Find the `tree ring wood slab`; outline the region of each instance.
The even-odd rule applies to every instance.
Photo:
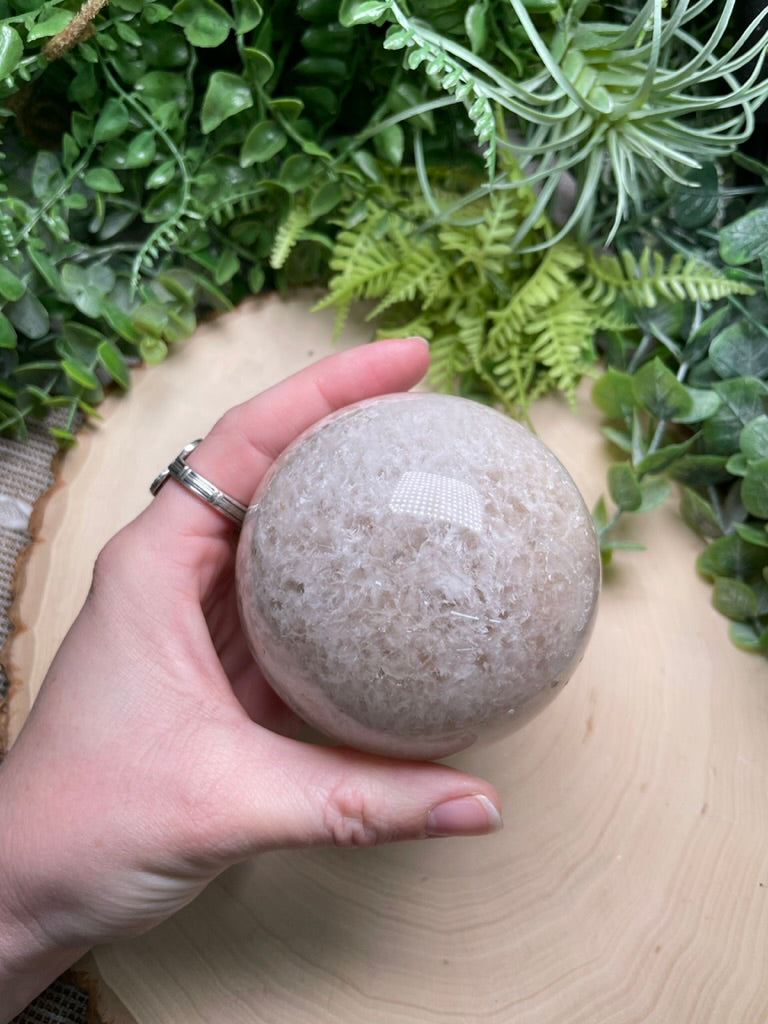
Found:
[[[725,1024],[764,1024],[768,1017],[768,684],[764,662],[733,649],[693,564],[700,545],[670,505],[632,521],[633,536],[648,546],[643,553],[624,554],[606,576],[597,624],[585,659],[562,694],[535,721],[504,741],[457,756],[453,763],[493,779],[504,800],[506,830],[491,838],[413,843],[362,851],[326,850],[270,854],[229,870],[173,920],[138,939],[97,949],[90,960],[105,1010],[120,1024],[448,1024]],[[164,365],[136,373],[131,393],[106,403],[102,419],[63,460],[60,484],[45,505],[40,535],[27,564],[15,615],[23,625],[12,646],[11,735],[17,734],[54,652],[87,592],[93,560],[101,544],[149,501],[148,483],[184,443],[206,430],[223,410],[331,350],[329,317],[309,313],[307,301],[266,298],[204,327]],[[608,454],[599,432],[599,418],[584,396],[575,414],[554,399],[538,404],[532,417],[537,430],[571,472],[590,506],[603,490]],[[352,322],[342,344],[367,340],[366,328]]]

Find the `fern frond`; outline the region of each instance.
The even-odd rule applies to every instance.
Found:
[[[454,251],[460,254],[458,266],[473,264],[480,273],[504,274],[513,251],[513,240],[523,219],[520,202],[512,192],[490,194],[481,217],[477,223],[470,225],[445,224],[440,227],[438,235],[441,247],[448,251]]]
[[[588,256],[586,264],[585,295],[596,306],[607,307],[621,295],[635,306],[649,308],[656,306],[661,300],[710,302],[735,294],[753,294],[753,289],[744,282],[730,279],[699,260],[675,252],[667,261],[662,254],[645,247],[637,259],[629,250],[621,250],[618,255]]]
[[[468,354],[464,340],[458,331],[442,333],[431,342],[430,349],[431,353],[428,380],[431,386],[437,390],[451,392],[455,390],[457,380],[468,370],[472,367],[472,359]]]
[[[492,353],[501,354],[508,349],[525,330],[527,323],[544,309],[557,302],[563,291],[571,287],[574,273],[584,266],[584,255],[576,245],[566,241],[561,241],[545,251],[538,266],[523,282],[503,308],[489,313],[493,323],[488,335],[489,345]]]
[[[444,39],[432,31],[427,23],[411,17],[393,0],[386,4],[396,23],[388,32],[384,42],[385,49],[393,50],[402,49],[406,50],[405,63],[410,70],[415,70],[424,64],[427,76],[435,80],[441,89],[464,105],[478,143],[485,151],[485,162],[490,175],[495,173],[497,142],[494,108],[490,96],[491,91],[477,74],[446,50]]]
[[[277,229],[272,248],[269,257],[269,263],[272,269],[278,270],[284,267],[288,258],[304,232],[313,219],[305,207],[301,205],[294,205],[289,211]]]
[[[549,385],[562,391],[572,403],[575,399],[575,389],[580,380],[593,364],[596,357],[593,339],[598,325],[595,308],[583,297],[577,286],[573,285],[563,293],[557,302],[546,310],[540,317],[529,322],[527,326],[527,334],[534,336],[530,348],[531,353],[545,369]]]

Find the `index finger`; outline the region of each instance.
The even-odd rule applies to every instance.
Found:
[[[366,398],[409,389],[425,375],[429,360],[427,344],[420,337],[373,342],[322,359],[224,414],[187,460],[188,465],[244,505],[250,501],[264,473],[282,450],[308,427],[335,410]],[[188,544],[186,564],[210,560],[210,550],[206,542],[237,537],[236,525],[170,478],[140,518],[141,527],[151,531],[153,540],[165,549],[165,541],[179,552],[179,544]]]

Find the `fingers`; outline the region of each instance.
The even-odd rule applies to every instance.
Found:
[[[228,855],[235,860],[265,849],[321,845],[366,846],[392,841],[440,836],[484,835],[502,828],[498,795],[489,783],[443,765],[387,760],[344,749],[312,746],[277,736],[266,736],[260,729],[261,737],[249,736],[250,756],[242,747],[243,765],[227,798],[233,816],[226,831],[233,846]]]
[[[242,504],[249,502],[263,474],[277,455],[304,430],[333,411],[368,397],[409,389],[423,377],[428,364],[428,350],[422,339],[389,340],[361,346],[323,359],[225,414],[189,458],[188,464]],[[141,518],[143,527],[152,533],[155,543],[162,546],[165,541],[177,548],[181,540],[230,538],[237,532],[232,523],[173,480],[169,480]],[[208,558],[210,552],[196,548],[196,556]],[[169,462],[176,453],[170,452]]]

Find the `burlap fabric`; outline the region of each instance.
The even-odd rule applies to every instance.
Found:
[[[11,626],[9,613],[14,593],[14,583],[17,565],[31,539],[30,530],[30,517],[35,504],[54,482],[52,464],[57,454],[57,445],[45,425],[31,427],[29,438],[22,442],[0,438],[0,650],[8,638]],[[52,985],[25,1010],[14,1019],[14,1024],[84,1024],[95,1019],[89,1012],[89,1000],[87,994],[68,978],[62,978]],[[0,665],[0,758],[4,749],[6,706],[9,682],[4,665]]]

